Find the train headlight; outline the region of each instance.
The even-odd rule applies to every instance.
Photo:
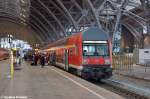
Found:
[[[88,64],[88,60],[84,59],[83,60],[83,64]]]
[[[110,64],[110,60],[109,59],[105,59],[105,64]]]

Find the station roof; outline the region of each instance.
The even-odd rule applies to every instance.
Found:
[[[133,35],[138,39],[140,38],[141,34],[138,29],[144,27],[150,19],[149,20],[150,10],[150,0],[1,0],[0,3],[0,19],[2,20],[6,20],[14,23],[21,24],[36,31],[36,37],[40,42],[45,44],[49,42],[52,42],[76,32],[81,31],[86,28],[92,26],[97,26],[104,29],[105,30],[110,33],[110,35],[115,32],[118,25],[120,23],[130,30]]]

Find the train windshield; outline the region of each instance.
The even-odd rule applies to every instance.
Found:
[[[86,56],[109,56],[109,50],[108,43],[103,43],[105,44],[101,43],[96,44],[92,43],[94,44],[89,43],[91,44],[85,43],[83,43],[83,55]]]

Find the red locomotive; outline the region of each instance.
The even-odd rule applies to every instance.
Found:
[[[109,38],[106,33],[102,30],[96,27],[91,27],[84,31],[73,35],[66,38],[60,40],[48,45],[48,47],[45,51],[50,55],[51,64],[54,65],[58,66],[68,71],[71,70],[75,70],[77,74],[86,79],[92,79],[90,78],[101,79],[108,78],[112,75],[111,60],[111,42],[109,39]]]

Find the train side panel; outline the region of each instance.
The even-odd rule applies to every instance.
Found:
[[[65,53],[65,49],[64,48],[60,48],[56,50],[55,49],[56,55],[56,65],[61,66],[59,67],[64,68],[65,66],[65,56],[64,58]]]
[[[75,46],[68,49],[69,53],[69,59],[68,57],[69,62],[69,66],[77,69],[81,69],[82,67],[82,33],[78,33],[80,34],[73,36],[68,39],[67,44],[67,45],[71,45]]]
[[[5,49],[1,48],[0,49],[0,60],[4,60],[9,58],[9,51]]]

